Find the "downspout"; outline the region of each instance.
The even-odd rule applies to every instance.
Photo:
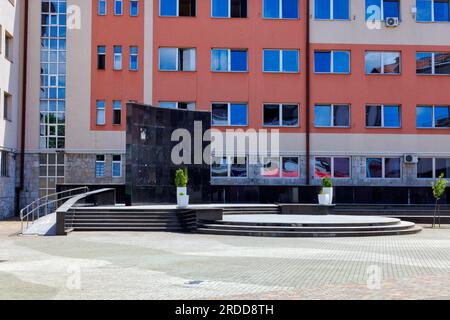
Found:
[[[306,133],[305,137],[306,143],[305,147],[306,149],[306,185],[310,185],[311,181],[311,168],[310,157],[311,153],[310,136],[310,132],[311,128],[310,123],[310,113],[311,115],[310,106],[310,0],[306,0],[306,27],[305,29],[306,35],[305,56],[306,60],[305,73],[306,77],[305,90],[306,97],[305,101],[305,105]]]
[[[29,0],[24,0],[24,23],[23,46],[23,59],[22,82],[22,97],[21,120],[21,130],[20,153],[20,162],[19,185],[16,190],[16,208],[18,212],[20,209],[20,193],[24,190],[25,156],[25,144],[26,122],[27,91],[27,68],[28,46],[28,30],[29,8]]]

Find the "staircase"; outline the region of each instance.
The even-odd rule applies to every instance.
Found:
[[[407,222],[396,219],[390,221],[370,222],[359,222],[323,223],[319,222],[311,223],[288,223],[266,222],[253,222],[245,221],[241,222],[235,221],[200,221],[196,233],[205,234],[243,236],[272,237],[354,237],[377,236],[404,235],[419,233],[422,229],[411,222]]]
[[[69,210],[65,217],[65,225],[67,230],[72,231],[153,231],[176,232],[189,232],[195,230],[196,226],[196,218],[195,213],[189,210],[174,210],[135,208],[131,209],[126,207],[91,207],[89,208],[73,208]]]
[[[334,211],[334,214],[339,215],[348,215],[371,216],[380,216],[391,217],[410,221],[421,224],[429,224],[433,222],[434,209],[433,205],[372,205],[356,204],[358,205],[349,204],[347,205],[337,205]],[[450,206],[446,205],[442,205],[440,209],[441,224],[450,224]]]
[[[231,206],[224,206],[223,209],[223,214],[226,215],[231,215],[252,214],[280,214],[280,210],[279,206],[275,205],[260,205],[262,206],[254,205],[235,205]]]

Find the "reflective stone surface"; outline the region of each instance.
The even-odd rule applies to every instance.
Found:
[[[175,173],[177,169],[187,167],[189,175],[189,181],[188,192],[191,203],[210,202],[211,197],[210,178],[210,167],[202,161],[202,164],[194,164],[194,148],[196,143],[204,149],[210,142],[203,141],[202,137],[206,131],[210,129],[211,117],[209,112],[157,108],[145,105],[135,104],[127,104],[127,131],[126,184],[127,204],[136,205],[158,203],[176,203]],[[178,129],[186,129],[191,139],[190,144],[192,152],[190,164],[175,165],[172,160],[172,150],[181,140],[172,141],[172,133]],[[194,123],[201,127],[196,132]]]

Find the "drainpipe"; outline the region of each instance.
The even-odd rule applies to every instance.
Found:
[[[306,3],[306,29],[305,27],[306,37],[305,53],[306,63],[305,70],[306,82],[305,89],[306,99],[305,104],[306,134],[306,181],[306,185],[310,185],[311,181],[310,175],[311,175],[310,155],[311,151],[310,142],[310,132],[311,128],[310,123],[310,65],[310,0],[307,0]]]
[[[20,162],[19,185],[16,189],[16,207],[17,211],[20,211],[20,194],[24,188],[24,174],[25,170],[24,166],[25,160],[25,143],[26,121],[27,90],[27,67],[28,45],[28,30],[29,8],[29,0],[24,0],[24,23],[23,46],[23,59],[22,82],[22,96],[21,119],[21,127],[20,156]]]

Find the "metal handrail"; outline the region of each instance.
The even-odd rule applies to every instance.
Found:
[[[61,201],[69,199],[79,194],[85,193],[89,192],[89,188],[85,186],[86,187],[81,187],[63,191],[45,196],[34,201],[25,207],[20,211],[21,227],[21,231],[23,235],[24,230],[24,226],[26,222],[26,228],[28,229],[30,225],[34,223],[34,221],[49,214],[53,212],[51,205]],[[44,208],[43,212],[40,211]]]

